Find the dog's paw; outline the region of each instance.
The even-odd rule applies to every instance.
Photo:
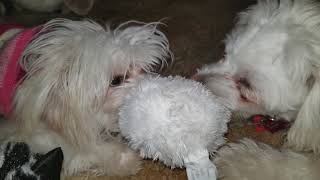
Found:
[[[141,159],[137,153],[130,149],[125,145],[121,143],[115,142],[110,142],[102,145],[98,145],[84,152],[74,152],[74,154],[66,154],[72,157],[64,162],[64,175],[68,176],[73,175],[83,174],[97,176],[103,175],[114,176],[123,176],[132,175],[136,173],[140,169],[141,165]]]
[[[122,152],[121,151],[119,164],[120,168],[120,172],[122,172],[122,174],[131,175],[137,173],[141,167],[142,160],[140,156],[135,152],[129,148],[125,150],[127,151]]]
[[[309,129],[305,130],[303,129],[291,128],[288,133],[287,136],[287,141],[284,145],[285,147],[293,149],[297,151],[312,152],[318,154],[320,154],[320,136],[317,134],[319,134],[316,128],[314,129]]]
[[[126,146],[122,144],[114,143],[106,144],[102,146],[97,147],[94,151],[83,154],[79,154],[75,156],[69,163],[65,163],[65,171],[64,171],[66,175],[85,174],[96,176],[104,175],[113,176],[123,176],[132,175],[137,173],[141,166],[141,159],[137,153],[130,149]]]
[[[83,173],[91,173],[89,172],[93,165],[96,160],[94,156],[89,155],[91,154],[84,155],[86,154],[82,154],[78,153],[80,154],[75,154],[70,161],[68,161],[64,162],[63,173],[64,175],[68,176],[75,175]]]

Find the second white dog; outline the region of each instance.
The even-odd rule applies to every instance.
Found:
[[[247,11],[240,13],[239,20],[235,28],[228,36],[226,40],[225,58],[219,62],[214,64],[208,65],[199,70],[194,78],[202,81],[216,94],[228,98],[233,104],[234,110],[240,112],[245,116],[256,114],[266,114],[284,118],[290,121],[295,121],[288,135],[288,141],[290,145],[299,150],[312,150],[316,152],[320,152],[320,137],[318,131],[320,127],[320,31],[320,4],[309,0],[292,1],[288,0],[282,0],[279,2],[275,0],[270,0],[266,1],[259,1],[258,4],[251,6]]]
[[[215,94],[227,98],[232,103],[234,111],[238,111],[245,117],[255,114],[265,114],[287,119],[294,122],[287,135],[287,144],[296,150],[311,151],[315,153],[320,153],[320,20],[320,3],[310,0],[279,0],[267,0],[261,1],[240,13],[238,21],[235,27],[227,37],[226,41],[225,56],[220,62],[205,66],[198,71],[194,78],[205,83]],[[241,144],[234,144],[221,149],[216,163],[222,175],[226,179],[319,179],[320,176],[316,169],[320,166],[319,161],[315,161],[306,156],[288,151],[277,151],[266,145],[260,145],[245,139]]]

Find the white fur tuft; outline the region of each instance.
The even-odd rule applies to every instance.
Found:
[[[218,150],[214,163],[217,165],[221,179],[226,180],[275,180],[315,180],[319,179],[320,175],[318,168],[320,164],[319,160],[310,156],[299,154],[289,150],[276,150],[266,144],[260,143],[256,143],[249,139],[244,139],[237,143],[230,143]]]
[[[288,145],[298,150],[307,150],[305,151],[311,150],[317,153],[320,153],[320,135],[318,131],[320,130],[320,84],[319,79],[317,79],[307,97],[299,112],[295,121],[293,125],[290,129],[287,136],[288,140]]]

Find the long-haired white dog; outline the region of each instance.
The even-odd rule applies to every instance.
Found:
[[[86,173],[114,175],[126,175],[135,173],[139,167],[139,157],[125,145],[121,141],[121,137],[117,136],[119,132],[117,121],[117,112],[123,98],[131,87],[135,84],[135,79],[143,72],[150,72],[155,65],[162,65],[171,55],[167,38],[157,27],[158,23],[147,24],[135,22],[127,22],[113,29],[108,26],[104,27],[90,20],[78,21],[63,19],[54,19],[41,26],[41,29],[27,46],[20,60],[21,67],[26,71],[26,75],[18,87],[14,97],[14,103],[11,114],[13,124],[19,128],[9,140],[20,140],[28,143],[34,152],[46,152],[57,146],[62,147],[65,156],[63,170],[64,174],[69,175],[80,173]],[[2,127],[2,133],[9,131],[12,125]]]
[[[234,111],[238,111],[246,117],[255,114],[266,114],[287,119],[294,122],[287,135],[287,144],[296,150],[304,150],[320,153],[320,22],[320,2],[308,0],[261,0],[256,4],[240,14],[237,24],[226,40],[225,57],[219,62],[205,66],[198,71],[194,78],[204,82],[215,94],[225,97],[233,104]],[[311,163],[300,156],[286,152],[277,152],[269,147],[259,146],[252,142],[245,140],[242,144],[224,148],[220,152],[220,159],[228,163],[223,165],[226,178],[234,171],[239,171],[235,179],[312,179],[313,174],[305,170],[317,173],[316,169],[309,168]],[[253,169],[239,162],[250,162],[264,165]],[[260,178],[248,175],[250,173],[260,173]],[[274,168],[272,173],[264,168]],[[297,158],[297,161],[287,159]],[[290,174],[285,177],[283,173]],[[285,167],[287,172],[283,172]],[[316,176],[319,180],[320,176]]]

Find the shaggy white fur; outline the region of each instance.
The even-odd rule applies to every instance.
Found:
[[[320,78],[319,74],[320,62],[320,3],[310,0],[301,0],[297,1],[287,0],[267,0],[259,2],[255,5],[251,6],[248,10],[240,13],[238,22],[234,29],[228,36],[226,40],[225,58],[218,63],[208,65],[199,70],[197,74],[194,78],[200,79],[216,94],[220,96],[227,97],[233,105],[235,111],[239,111],[245,115],[260,114],[265,114],[274,115],[295,121],[288,134],[288,144],[298,150],[311,150],[315,152],[320,152],[320,136],[318,132],[320,125]]]
[[[220,149],[216,155],[214,162],[217,166],[221,180],[303,180],[318,180],[320,176],[320,173],[318,169],[320,166],[320,159],[309,154],[302,155],[287,149],[277,150],[272,148],[272,147],[262,143],[256,143],[253,141],[248,139],[244,139],[237,143],[230,143]]]
[[[46,152],[55,147],[61,146],[65,156],[63,171],[66,176],[81,173],[91,173],[97,175],[105,174],[112,175],[126,175],[135,173],[139,167],[139,156],[120,141],[120,137],[115,135],[119,133],[118,122],[118,107],[122,104],[122,99],[130,88],[135,84],[135,80],[142,70],[148,72],[153,70],[154,65],[162,64],[171,55],[167,38],[157,27],[160,23],[153,23],[147,24],[135,22],[124,23],[114,29],[106,28],[90,20],[80,21],[75,21],[64,19],[55,19],[43,25],[41,31],[28,46],[21,60],[21,65],[27,73],[18,89],[14,99],[13,121],[18,124],[18,131],[8,140],[20,140],[28,143],[34,152]]]
[[[124,100],[124,104],[120,109],[120,115],[119,124],[121,132],[128,140],[131,147],[136,150],[139,150],[142,157],[149,158],[158,159],[168,166],[175,167],[186,167],[189,179],[215,179],[215,166],[209,160],[209,153],[214,151],[220,146],[225,143],[224,135],[227,130],[227,123],[230,119],[230,112],[221,99],[216,97],[210,92],[200,83],[177,76],[164,78],[160,77],[152,77],[150,76],[141,80],[136,88],[133,89]]]
[[[225,58],[216,63],[205,66],[198,71],[194,78],[204,82],[216,95],[227,98],[231,103],[234,111],[238,111],[245,117],[255,114],[263,114],[274,115],[294,122],[287,135],[287,146],[297,150],[310,151],[317,154],[320,152],[320,136],[319,132],[320,126],[320,60],[320,3],[312,0],[262,0],[239,14],[238,23],[226,39]],[[320,166],[319,161],[311,157],[298,154],[288,150],[278,151],[266,145],[256,144],[251,141],[245,140],[240,144],[232,144],[218,151],[219,155],[215,162],[224,179],[268,180],[272,179],[287,180],[300,179],[311,180],[320,178],[320,174],[317,170]]]

